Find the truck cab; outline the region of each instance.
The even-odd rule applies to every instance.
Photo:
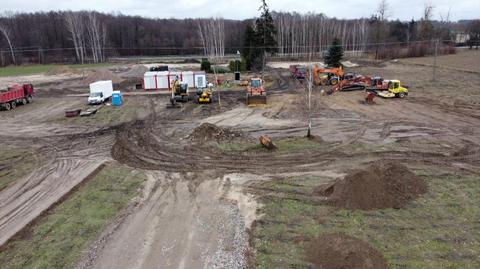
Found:
[[[395,94],[396,97],[398,97],[402,98],[408,95],[408,89],[404,87],[402,87],[400,81],[398,80],[392,80],[388,81],[388,89],[391,93]]]

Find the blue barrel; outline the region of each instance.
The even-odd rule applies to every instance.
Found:
[[[118,91],[114,91],[112,94],[112,105],[115,106],[121,106],[123,103],[123,98],[120,92]]]

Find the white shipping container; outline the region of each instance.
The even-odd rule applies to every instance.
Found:
[[[144,89],[146,90],[165,89],[169,89],[177,76],[180,80],[188,83],[189,88],[202,88],[206,87],[206,76],[205,72],[181,71],[163,71],[159,72],[146,72],[144,75]]]

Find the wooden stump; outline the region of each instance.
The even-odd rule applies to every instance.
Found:
[[[259,137],[259,140],[263,147],[264,147],[270,150],[273,150],[277,148],[275,144],[273,142],[268,136],[264,135]]]

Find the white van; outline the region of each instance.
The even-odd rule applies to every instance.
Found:
[[[95,104],[101,104],[110,99],[112,95],[113,91],[113,84],[111,80],[107,81],[98,81],[90,84],[90,94],[88,98],[88,104],[94,105]]]

